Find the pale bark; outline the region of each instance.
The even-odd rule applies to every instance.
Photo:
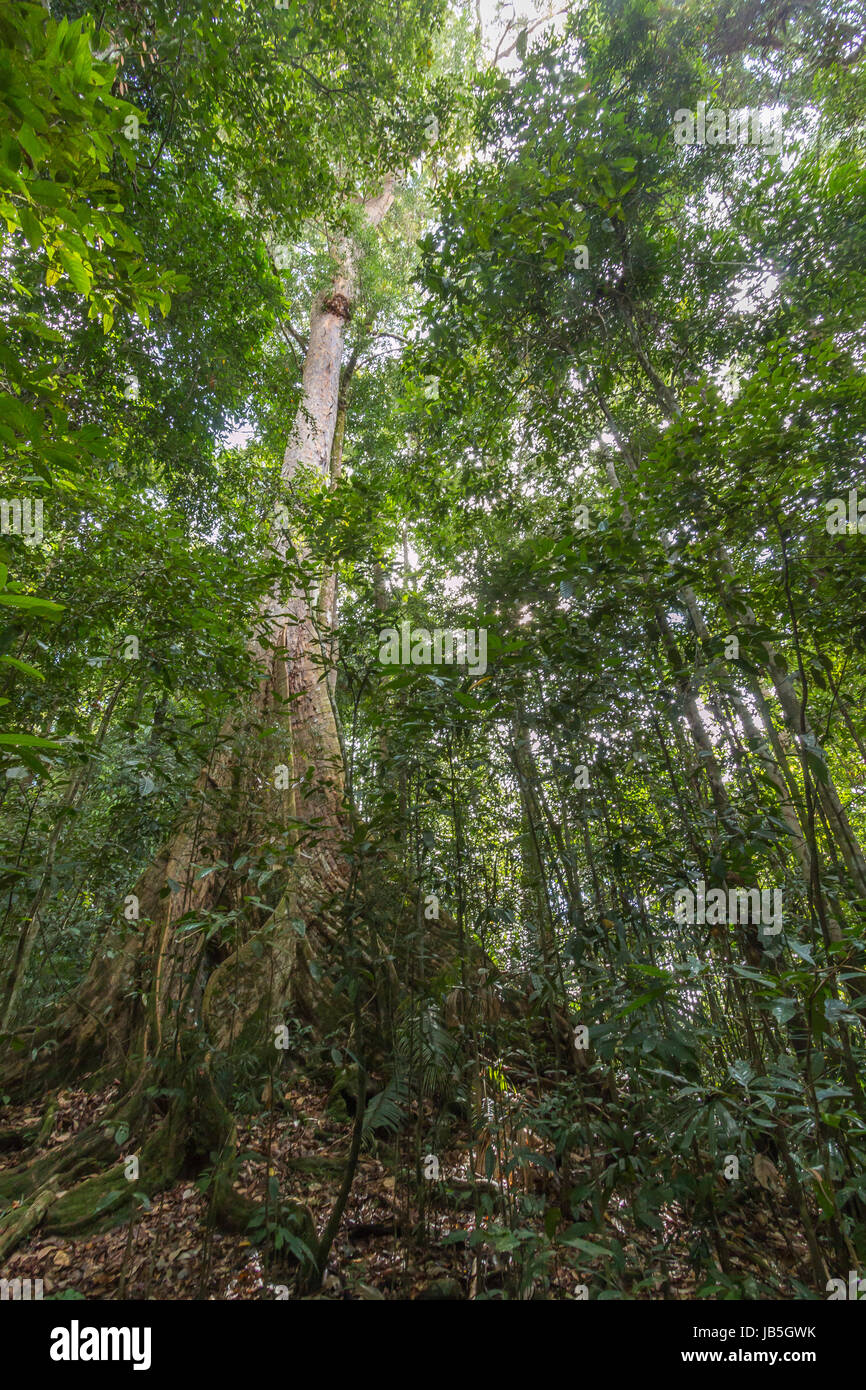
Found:
[[[302,1015],[315,1020],[320,999],[306,966],[310,954],[335,935],[334,904],[348,878],[342,857],[344,768],[333,703],[324,671],[313,597],[305,584],[294,583],[287,596],[276,590],[265,600],[250,651],[264,670],[258,688],[245,709],[227,719],[173,836],[136,885],[141,927],[118,918],[75,998],[50,1028],[36,1030],[36,1040],[62,1040],[65,1069],[124,1059],[133,1067],[202,1021],[215,1044],[225,1049],[253,1022],[260,1033],[290,1000]],[[300,403],[283,459],[283,481],[289,486],[302,466],[328,478],[339,405],[340,373],[347,325],[357,291],[360,250],[343,234],[332,243],[335,271],[330,287],[313,302]],[[270,842],[294,854],[271,914],[241,903],[249,892],[244,877],[228,868],[240,854],[253,852]],[[189,913],[201,917],[243,906],[248,922],[247,940],[229,949],[217,937],[205,947],[204,929],[185,931],[177,925]],[[377,228],[393,202],[393,180],[387,179],[382,192],[359,207],[369,228]],[[300,569],[306,558],[302,542],[293,542],[290,530],[272,530],[271,546],[282,559],[291,551]],[[274,785],[279,765],[288,767],[288,788]]]

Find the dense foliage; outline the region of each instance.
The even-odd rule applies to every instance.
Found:
[[[431,0],[210,5],[205,13],[163,0],[35,4],[13,1],[0,13],[0,209],[3,225],[0,596],[2,1023],[14,1035],[73,994],[259,677],[254,639],[265,598],[286,569],[268,542],[275,506],[292,520],[297,578],[317,593],[337,575],[319,678],[330,682],[346,771],[346,846],[365,944],[317,965],[346,1004],[321,1033],[290,1022],[297,1055],[336,1089],[373,1077],[363,1142],[384,1145],[425,1221],[424,1161],[506,1112],[538,1140],[538,1154],[492,1142],[473,1198],[477,1240],[509,1258],[508,1292],[544,1291],[564,1250],[594,1297],[657,1297],[672,1221],[686,1219],[699,1297],[825,1297],[825,1281],[866,1258],[866,722],[866,499],[862,463],[866,437],[866,94],[860,5],[746,0],[580,0],[554,23],[518,30],[510,65],[493,63],[475,14]],[[339,237],[362,248],[342,367],[340,461],[325,480],[300,471],[287,486],[279,468],[302,397],[311,308],[328,291]],[[276,834],[224,865],[236,890],[186,926],[238,946],[286,863]],[[785,1269],[756,1247],[748,1270],[732,1257],[724,1221],[764,1190],[794,1213],[806,1254]],[[486,663],[382,659],[383,631],[484,630]],[[674,114],[700,108],[753,113],[748,142],[678,144]],[[240,1050],[230,1087],[235,1110],[256,1112],[267,1066]],[[495,1186],[495,1168],[536,1162],[558,1178],[557,1196]],[[362,224],[359,206],[394,178],[395,205],[376,231]],[[729,908],[748,889],[780,894],[781,920]],[[458,946],[439,961],[430,943],[440,912]],[[700,883],[726,910],[681,911]],[[368,982],[385,979],[391,1005],[367,1014]]]

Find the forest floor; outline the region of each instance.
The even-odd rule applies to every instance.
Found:
[[[319,1298],[341,1300],[501,1298],[510,1256],[497,1253],[495,1232],[507,1224],[507,1216],[475,1219],[476,1187],[492,1191],[496,1184],[471,1175],[466,1147],[441,1154],[440,1181],[426,1184],[423,1229],[394,1147],[378,1144],[380,1156],[364,1151]],[[260,1251],[248,1238],[215,1230],[208,1219],[209,1197],[189,1178],[160,1194],[133,1222],[75,1239],[36,1232],[4,1261],[3,1276],[42,1278],[45,1298],[189,1300],[270,1300],[292,1296],[292,1269],[264,1268]],[[707,1281],[707,1263],[698,1271],[693,1252],[706,1244],[706,1235],[675,1208],[665,1212],[662,1232],[636,1223],[626,1201],[613,1200],[604,1216],[605,1232],[622,1245],[627,1265],[618,1280],[611,1277],[609,1255],[594,1256],[545,1237],[545,1214],[557,1206],[556,1178],[533,1169],[534,1190],[527,1201],[520,1173],[513,1191],[500,1184],[504,1207],[520,1209],[520,1227],[543,1253],[544,1277],[530,1284],[522,1296],[558,1300],[579,1297],[578,1288],[600,1277],[608,1299],[694,1299]],[[338,1193],[350,1141],[351,1121],[332,1114],[327,1089],[298,1074],[270,1100],[270,1108],[240,1130],[240,1151],[253,1154],[239,1169],[237,1189],[262,1200],[268,1174],[278,1179],[281,1195],[305,1202],[321,1232]],[[761,1287],[757,1297],[798,1297],[792,1278],[810,1283],[807,1247],[796,1215],[788,1209],[783,1194],[746,1187],[737,1207],[721,1221],[729,1269],[740,1280],[751,1274]],[[95,1120],[111,1098],[111,1092],[61,1091],[53,1131],[40,1153],[50,1153]],[[3,1122],[15,1127],[38,1126],[42,1113],[36,1106],[7,1107]],[[485,1222],[492,1226],[491,1241],[467,1245],[465,1238]],[[23,1156],[5,1153],[2,1166],[14,1166]]]

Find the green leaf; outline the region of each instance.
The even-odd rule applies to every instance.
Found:
[[[78,292],[86,296],[90,294],[93,282],[89,269],[85,266],[80,257],[73,252],[61,247],[58,252],[58,257],[73,285]]]
[[[40,246],[44,235],[43,228],[28,206],[23,205],[18,208],[18,215],[22,230],[29,245],[34,249]]]
[[[6,655],[0,657],[0,664],[7,664],[12,666],[23,673],[41,681],[45,679],[44,674],[33,666],[17,658]]]
[[[35,615],[55,617],[64,611],[64,606],[32,596],[13,594],[8,592],[0,593],[0,605],[30,612]]]
[[[559,1238],[559,1243],[566,1244],[579,1250],[591,1256],[607,1258],[613,1258],[613,1252],[602,1246],[587,1240],[581,1236],[573,1233],[582,1228],[575,1226],[571,1226]]]
[[[20,733],[0,733],[0,745],[15,747],[36,747],[48,749],[60,749],[63,745],[56,740]]]
[[[45,158],[47,152],[46,147],[29,124],[25,121],[17,135],[19,142],[37,166],[41,164]]]
[[[777,1020],[779,1022],[783,1024],[789,1021],[793,1017],[797,1011],[797,1005],[795,1000],[788,998],[784,998],[774,1002],[770,1011]]]

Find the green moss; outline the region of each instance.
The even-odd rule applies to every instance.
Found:
[[[125,1178],[122,1162],[104,1173],[81,1181],[56,1201],[47,1214],[43,1224],[45,1230],[56,1234],[70,1234],[93,1230],[103,1230],[127,1218],[133,1208],[132,1185]]]

